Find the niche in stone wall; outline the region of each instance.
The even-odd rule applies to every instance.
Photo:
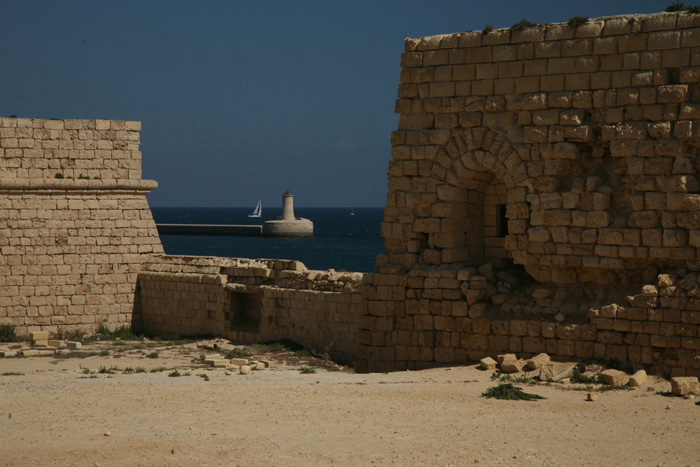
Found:
[[[469,178],[466,183],[467,189],[467,219],[465,236],[465,246],[467,253],[467,262],[476,266],[490,261],[495,267],[506,267],[509,259],[513,257],[506,248],[506,237],[508,233],[508,219],[506,215],[508,199],[508,192],[506,184],[491,172],[480,167],[481,170],[474,170],[469,172]]]
[[[227,317],[230,321],[231,325],[231,330],[242,331],[257,331],[260,325],[262,313],[262,295],[254,293],[236,292],[230,292],[230,312]]]

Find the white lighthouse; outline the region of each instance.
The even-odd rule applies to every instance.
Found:
[[[293,195],[288,190],[283,196],[283,209],[282,216],[276,220],[266,221],[263,225],[262,232],[263,236],[276,237],[313,237],[313,222],[304,218],[298,218],[294,216]]]

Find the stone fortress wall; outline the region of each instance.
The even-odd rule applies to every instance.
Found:
[[[700,128],[700,15],[679,13],[594,19],[576,28],[563,24],[460,33],[406,40],[396,110],[400,114],[399,129],[393,133],[387,204],[382,230],[387,246],[364,294],[366,307],[357,358],[358,371],[381,371],[416,368],[465,361],[508,351],[526,355],[541,352],[576,358],[612,358],[633,364],[671,368],[678,374],[700,374],[700,286],[698,282],[700,234],[700,187],[698,183]]]
[[[235,258],[164,256],[145,263],[138,277],[137,311],[134,315],[133,326],[146,332],[168,338],[203,335],[224,337],[241,344],[250,344],[267,341],[289,339],[320,355],[327,355],[336,361],[351,365],[356,352],[359,326],[361,295],[359,291],[365,275],[358,273],[307,270],[299,261],[241,259]]]
[[[145,256],[164,253],[145,196],[158,185],[154,181],[141,180],[140,122],[100,120],[56,120],[13,118],[0,118],[0,322],[14,324],[19,335],[41,330],[53,332],[82,330],[93,333],[99,323],[126,324],[131,322],[137,273]]]

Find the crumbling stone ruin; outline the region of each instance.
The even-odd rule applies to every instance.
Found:
[[[700,107],[700,16],[682,13],[594,19],[576,28],[565,24],[471,32],[406,40],[396,111],[400,114],[399,129],[392,134],[393,158],[389,170],[389,191],[383,226],[386,246],[367,292],[357,367],[362,371],[384,371],[471,360],[508,351],[523,354],[547,353],[578,358],[605,358],[672,369],[681,374],[700,373],[700,288],[698,281],[700,234],[700,186],[697,181]]]
[[[356,353],[362,296],[359,291],[365,275],[361,273],[309,270],[299,261],[229,258],[164,256],[145,263],[138,279],[137,311],[134,315],[133,326],[146,332],[168,338],[175,338],[185,335],[210,335],[227,338],[236,343],[246,344],[287,339],[296,342],[315,353],[345,364],[351,364]]]

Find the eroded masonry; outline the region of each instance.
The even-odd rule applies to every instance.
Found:
[[[578,358],[613,358],[625,362],[672,368],[679,373],[700,373],[700,287],[698,281],[700,234],[700,189],[697,178],[700,137],[700,16],[676,13],[597,19],[575,28],[564,24],[463,33],[406,40],[396,111],[400,114],[399,130],[392,134],[393,156],[389,171],[389,192],[383,227],[387,247],[364,295],[367,307],[358,355],[358,370],[374,371],[423,367],[438,363],[459,362],[505,351],[529,354],[544,352]]]
[[[156,185],[139,179],[138,124],[131,122],[1,119],[3,217],[0,316],[28,330],[98,323],[125,323],[165,337],[193,334],[217,334],[242,343],[287,338],[344,362],[354,361],[356,371],[388,371],[466,362],[510,351],[526,357],[543,351],[557,357],[613,359],[677,376],[700,375],[700,159],[700,15],[665,13],[591,20],[575,27],[565,24],[471,32],[406,40],[396,110],[400,114],[399,129],[393,133],[387,202],[382,229],[386,244],[372,275],[308,270],[296,261],[163,256],[144,194]]]

